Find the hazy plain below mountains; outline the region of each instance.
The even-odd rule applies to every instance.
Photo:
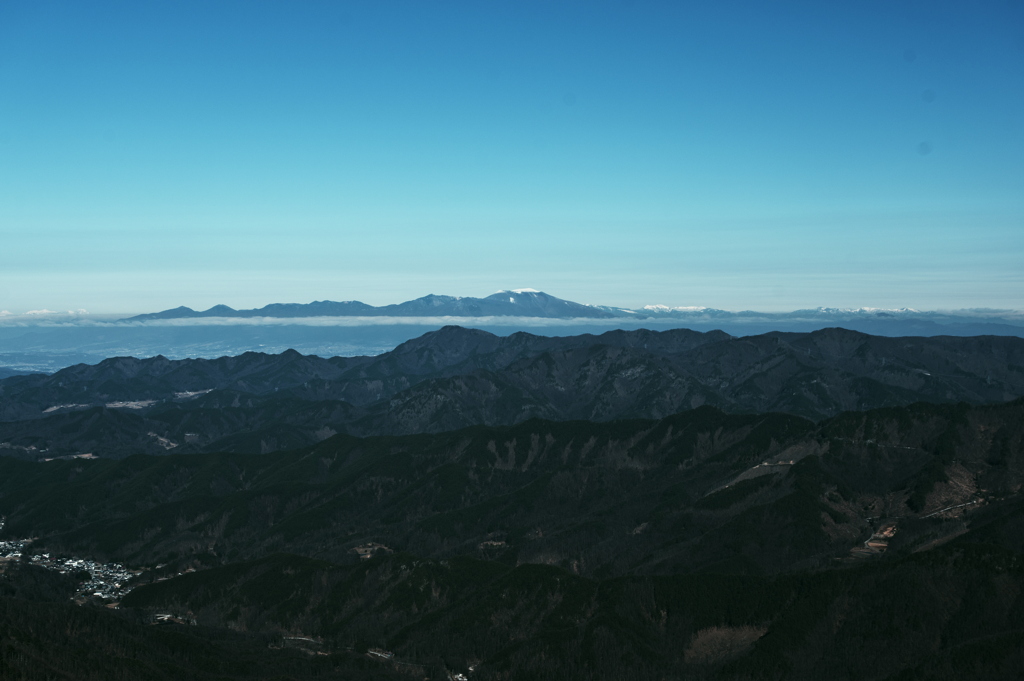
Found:
[[[7,454],[31,460],[85,454],[120,457],[136,453],[162,454],[208,451],[266,452],[312,444],[340,432],[359,436],[433,433],[476,425],[512,425],[532,419],[604,421],[661,417],[707,405],[732,413],[782,412],[817,421],[845,411],[909,405],[915,402],[984,404],[1005,402],[1024,395],[1024,339],[1009,336],[888,338],[839,329],[735,338],[722,332],[618,330],[596,336],[546,337],[519,332],[502,338],[483,331],[451,326],[424,335],[378,356],[320,358],[289,351],[279,354],[250,353],[216,359],[112,358],[95,365],[76,365],[49,375],[16,376],[0,380],[0,448]]]
[[[520,331],[563,336],[645,328],[660,330],[683,327],[701,331],[722,330],[734,336],[755,335],[773,331],[807,332],[830,327],[840,327],[883,336],[988,335],[1024,335],[1024,313],[1008,310],[963,310],[955,312],[904,310],[817,308],[786,313],[736,312],[699,307],[672,307],[653,305],[632,309],[575,303],[533,290],[502,291],[483,298],[431,295],[398,304],[373,307],[357,301],[267,305],[259,309],[239,310],[220,304],[202,312],[185,307],[129,317],[76,314],[0,315],[0,366],[7,370],[52,372],[77,363],[95,363],[112,356],[218,357],[252,351],[278,353],[288,349],[321,356],[379,355],[408,340],[450,324],[468,326],[504,336]]]

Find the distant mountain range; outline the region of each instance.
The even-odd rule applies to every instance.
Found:
[[[274,354],[290,349],[319,357],[378,355],[432,330],[455,324],[506,336],[522,331],[547,336],[598,335],[614,329],[721,331],[736,337],[778,332],[804,333],[837,327],[877,336],[897,337],[974,336],[1024,336],[1024,311],[976,309],[949,312],[866,308],[822,308],[781,312],[729,311],[711,308],[650,305],[634,309],[572,302],[530,289],[516,289],[480,298],[431,295],[394,305],[374,306],[357,301],[267,305],[262,308],[238,310],[222,305],[199,311],[185,307],[128,317],[79,313],[0,316],[0,378],[18,373],[55,371],[79,363],[95,364],[114,356],[185,358],[236,356],[251,351]]]
[[[411,301],[383,306],[373,306],[357,301],[317,301],[307,304],[271,304],[258,309],[236,310],[225,305],[218,305],[204,311],[197,311],[187,307],[180,307],[155,313],[134,316],[123,321],[215,317],[242,318],[260,317],[289,318],[343,316],[406,317],[442,316],[472,317],[505,316],[548,318],[569,318],[608,319],[627,316],[633,312],[607,307],[587,305],[564,300],[533,289],[519,289],[498,292],[484,298],[460,297],[431,294]]]
[[[279,318],[292,319],[318,317],[458,317],[466,318],[509,317],[549,319],[678,321],[703,325],[719,322],[772,323],[790,324],[801,322],[838,325],[843,322],[863,322],[956,325],[968,324],[1011,327],[1019,334],[1024,327],[1024,314],[1008,310],[964,310],[953,312],[918,311],[913,309],[845,308],[824,307],[780,313],[745,311],[729,311],[704,307],[671,307],[663,305],[649,305],[635,309],[578,303],[561,299],[533,289],[502,290],[484,298],[430,295],[398,304],[374,306],[357,301],[318,301],[306,304],[272,304],[256,309],[238,310],[221,304],[200,312],[184,306],[160,312],[138,315],[120,320],[124,322],[142,322],[160,320],[213,318]]]

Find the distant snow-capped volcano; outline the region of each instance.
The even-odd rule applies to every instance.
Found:
[[[142,322],[153,320],[204,318],[301,318],[330,317],[509,317],[555,319],[607,319],[703,321],[737,319],[759,319],[765,322],[779,321],[814,320],[816,324],[829,319],[837,322],[854,319],[915,318],[946,323],[964,318],[975,320],[981,318],[1024,323],[1024,313],[1003,310],[965,310],[954,312],[925,312],[908,307],[894,308],[860,307],[853,308],[823,307],[785,312],[730,311],[702,306],[670,306],[662,304],[652,304],[631,308],[579,303],[558,298],[533,288],[504,289],[483,298],[441,295],[432,294],[398,304],[374,306],[354,300],[338,302],[326,300],[303,304],[271,304],[260,308],[238,310],[225,305],[218,305],[202,311],[182,307],[127,318],[121,321]]]

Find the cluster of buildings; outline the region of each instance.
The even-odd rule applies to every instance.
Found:
[[[97,598],[114,603],[118,602],[133,588],[127,584],[131,579],[141,573],[141,570],[133,570],[117,563],[99,563],[88,559],[51,557],[49,552],[30,556],[28,563],[65,574],[76,574],[84,572],[90,575],[79,586],[75,599],[80,601]],[[22,560],[23,553],[30,540],[26,539],[0,540],[0,563]],[[2,531],[5,523],[4,519],[0,518],[0,531]]]
[[[142,572],[141,570],[131,570],[118,563],[98,563],[91,560],[75,558],[51,558],[48,553],[31,556],[30,562],[35,565],[65,573],[78,573],[84,571],[89,573],[89,578],[80,585],[76,599],[100,598],[106,601],[118,602],[134,587],[127,585],[130,580]]]
[[[379,553],[393,553],[393,550],[386,546],[385,545],[373,542],[370,542],[361,546],[356,547],[351,550],[358,555],[360,559],[368,559]]]
[[[0,563],[16,560],[20,560],[26,541],[24,540],[11,540],[9,541],[0,541]],[[2,529],[3,521],[0,521],[0,529]]]

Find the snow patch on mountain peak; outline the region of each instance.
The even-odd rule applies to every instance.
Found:
[[[704,306],[682,306],[672,307],[664,305],[646,305],[641,309],[660,312],[679,311],[697,312],[707,310],[708,308]]]
[[[900,308],[881,308],[869,307],[847,308],[819,307],[812,311],[822,314],[876,314],[880,313],[897,314],[915,314],[920,311],[909,307]]]

